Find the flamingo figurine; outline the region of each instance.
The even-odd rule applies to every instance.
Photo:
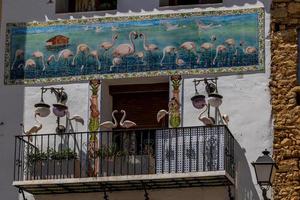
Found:
[[[123,128],[131,128],[137,126],[137,124],[129,120],[125,120],[126,116],[126,114],[125,110],[121,110],[121,113],[123,113],[123,116],[120,122],[120,126]]]
[[[74,119],[74,121],[79,123],[83,125],[84,125],[84,120],[81,116],[77,115],[76,114],[71,117],[69,113],[68,111],[66,116],[69,121],[73,121]]]
[[[115,109],[112,113],[113,122],[111,121],[106,121],[100,124],[100,127],[103,127],[107,129],[116,128],[118,125],[117,121],[115,117],[115,113],[119,112],[116,110]]]
[[[202,112],[201,113],[198,118],[201,122],[203,122],[205,126],[209,126],[215,124],[215,122],[214,118],[210,117],[202,116],[207,110],[208,108],[206,104],[206,109]]]
[[[23,131],[24,134],[28,136],[28,138],[32,143],[32,136],[33,134],[38,132],[42,129],[42,125],[40,121],[37,119],[37,115],[38,117],[39,115],[37,112],[35,115],[35,121],[38,123],[29,129],[30,130],[25,131],[24,128],[24,126],[21,122],[20,126],[21,124]]]
[[[159,123],[165,116],[169,114],[169,112],[163,109],[161,110],[159,110],[157,114],[157,122]]]

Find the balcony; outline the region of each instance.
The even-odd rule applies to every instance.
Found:
[[[181,188],[207,186],[224,186],[233,185],[235,173],[234,164],[234,139],[227,126],[209,126],[167,129],[125,130],[103,131],[91,133],[47,134],[28,136],[15,136],[15,153],[14,186],[33,194],[58,194],[67,193],[117,191],[150,189]]]

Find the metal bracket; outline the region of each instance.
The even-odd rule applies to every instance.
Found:
[[[272,200],[267,197],[267,192],[269,189],[269,187],[265,187],[261,186],[262,194],[264,200]]]
[[[109,196],[107,195],[106,188],[104,188],[104,200],[109,200]]]
[[[25,196],[23,189],[19,188],[19,193],[22,194],[23,200],[27,200],[27,198]]]
[[[143,183],[144,193],[145,200],[150,200],[149,195],[147,191],[146,185]]]
[[[228,194],[229,200],[233,200],[236,199],[232,196],[231,187],[232,186],[228,186]]]

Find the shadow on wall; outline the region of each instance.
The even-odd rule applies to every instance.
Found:
[[[199,7],[201,8],[212,7],[216,8],[221,7],[225,7],[230,8],[234,6],[246,6],[247,4],[250,5],[255,5],[259,3],[263,4],[266,12],[269,13],[270,11],[271,4],[271,0],[241,0],[223,0],[223,2],[222,4],[218,4],[200,5],[196,6],[194,5],[182,6],[178,6],[174,7],[174,10],[184,8],[190,8]],[[166,10],[172,9],[172,7],[159,7],[160,10]],[[146,10],[153,10],[154,7],[151,9],[149,7]],[[129,1],[134,1],[132,0],[126,0]],[[139,12],[139,9],[135,9],[138,10]],[[141,7],[140,9],[142,9]]]
[[[235,146],[235,150],[236,170],[236,176],[239,178],[236,178],[236,185],[237,189],[235,195],[235,199],[242,200],[258,200],[260,199],[255,186],[253,182],[252,181],[251,170],[250,170],[248,161],[245,156],[246,150],[239,145],[236,141]]]
[[[269,13],[270,11],[271,4],[271,0],[241,0],[243,1],[239,0],[223,0],[223,6],[227,7],[238,6],[245,6],[247,4],[251,5],[255,5],[259,3],[263,4],[266,12]]]

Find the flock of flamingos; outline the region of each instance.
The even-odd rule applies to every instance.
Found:
[[[17,49],[14,56],[14,60],[11,66],[11,70],[17,69],[34,70],[40,67],[41,71],[46,71],[54,63],[58,63],[62,66],[79,67],[81,72],[87,67],[88,63],[92,61],[97,67],[97,70],[102,70],[103,64],[104,62],[106,66],[110,66],[108,71],[112,71],[116,67],[123,65],[128,65],[128,61],[126,58],[130,57],[135,58],[137,62],[143,63],[143,65],[151,65],[150,60],[160,49],[158,45],[149,42],[146,34],[133,31],[128,34],[129,42],[116,45],[119,35],[118,33],[113,34],[111,41],[106,41],[99,44],[99,49],[95,50],[90,49],[88,45],[83,43],[78,45],[76,49],[76,53],[74,53],[68,48],[62,50],[56,55],[50,55],[47,59],[41,51],[36,51],[31,54],[31,58],[24,60],[25,54],[24,49]],[[190,63],[193,56],[197,64],[204,67],[217,66],[222,66],[223,62],[226,62],[225,59],[233,61],[238,54],[243,54],[242,57],[248,56],[253,59],[257,56],[258,51],[256,47],[252,46],[247,46],[245,41],[237,41],[231,37],[227,39],[220,44],[216,46],[217,37],[213,35],[210,39],[210,41],[199,45],[192,41],[188,41],[184,42],[178,47],[172,45],[163,47],[162,54],[159,58],[159,64],[162,66],[170,62],[171,55],[173,58],[172,63],[178,66],[183,66]],[[135,40],[139,38],[143,40],[143,51],[138,51],[136,47]],[[211,55],[209,65],[207,60],[203,62],[204,55]],[[187,53],[188,57],[181,57],[179,51]],[[238,48],[242,51],[239,53]],[[231,58],[227,58],[229,54]],[[227,52],[233,52],[230,54]],[[108,65],[107,63],[112,63]]]

